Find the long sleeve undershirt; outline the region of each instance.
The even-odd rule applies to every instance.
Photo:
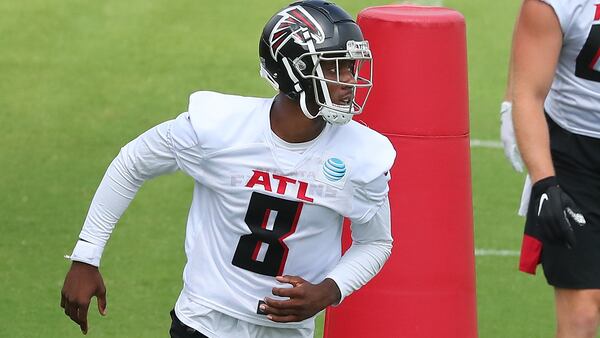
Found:
[[[149,130],[125,146],[109,166],[95,194],[80,234],[80,239],[77,243],[70,259],[98,266],[103,250],[118,221],[134,197],[144,181],[160,175],[170,173],[179,169],[175,150],[173,145],[172,130],[173,120],[161,124]],[[341,292],[342,299],[365,284],[379,272],[391,253],[392,243],[389,203],[387,199],[376,214],[366,224],[352,224],[353,244],[343,256],[337,265],[327,276],[336,282]]]

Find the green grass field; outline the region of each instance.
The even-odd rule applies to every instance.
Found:
[[[273,90],[258,76],[257,43],[262,26],[271,15],[288,1],[164,1],[122,1],[30,0],[0,2],[0,241],[0,337],[80,337],[79,329],[62,312],[59,306],[61,284],[70,263],[61,257],[72,250],[91,199],[104,171],[121,146],[150,127],[185,112],[189,93],[201,89],[261,96],[272,96]],[[102,319],[96,311],[90,310],[90,337],[166,337],[170,320],[168,315],[181,287],[184,227],[193,185],[188,177],[178,174],[147,182],[125,214],[105,251],[102,270],[108,290],[108,316]],[[504,90],[511,31],[519,4],[518,0],[446,0],[443,5],[461,11],[467,20],[470,90],[471,138],[498,141],[499,106]],[[541,276],[531,277],[517,272],[518,257],[489,255],[476,258],[479,332],[482,338],[527,337],[550,337],[554,331],[552,293]],[[523,221],[515,215],[523,176],[512,171],[499,148],[472,148],[472,164],[476,249],[519,250]],[[339,4],[353,14],[365,7],[386,4],[378,1],[338,0]]]

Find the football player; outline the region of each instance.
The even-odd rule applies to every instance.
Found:
[[[314,316],[328,306],[336,305],[375,276],[389,257],[392,246],[388,192],[389,171],[395,158],[395,151],[387,138],[351,119],[361,113],[371,88],[372,58],[368,43],[350,15],[334,4],[323,1],[305,1],[291,4],[274,15],[265,26],[259,42],[260,72],[279,92],[274,98],[253,98],[202,91],[191,94],[188,111],[147,131],[124,147],[110,165],[93,199],[78,240],[70,257],[73,262],[64,282],[61,304],[66,314],[86,333],[88,329],[87,313],[91,297],[97,296],[100,312],[104,313],[106,306],[105,288],[98,268],[103,249],[115,225],[145,180],[180,169],[196,181],[186,229],[185,250],[187,258],[183,279],[184,285],[172,311],[171,337],[313,337]],[[344,217],[351,220],[353,245],[341,256],[341,232]]]
[[[524,0],[516,30],[514,57],[514,124],[519,148],[533,183],[528,206],[520,269],[533,273],[538,262],[541,262],[547,282],[554,287],[557,325],[556,337],[596,337],[600,320],[600,59],[600,0]]]

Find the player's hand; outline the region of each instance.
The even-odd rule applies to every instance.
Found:
[[[512,106],[511,102],[505,101],[501,104],[500,116],[501,122],[500,133],[505,155],[511,164],[514,170],[518,172],[523,172],[524,165],[517,146],[512,117]]]
[[[536,204],[536,226],[540,227],[545,238],[550,241],[563,242],[569,248],[574,247],[576,243],[573,225],[583,226],[586,224],[586,220],[577,206],[570,196],[563,191],[558,184],[556,177],[552,176],[538,181],[532,186],[534,196],[540,196]]]
[[[101,275],[97,267],[84,263],[74,261],[69,271],[66,276],[61,293],[61,306],[64,310],[65,314],[78,324],[83,334],[87,334],[88,328],[87,315],[92,296],[97,296],[98,309],[101,315],[106,316],[106,289]]]
[[[341,297],[340,291],[337,285],[333,280],[328,278],[318,284],[313,284],[297,276],[277,276],[276,280],[281,283],[287,283],[293,286],[290,288],[273,288],[272,293],[277,296],[290,298],[285,300],[278,300],[267,297],[265,300],[265,304],[261,305],[261,310],[265,313],[270,320],[277,322],[295,322],[304,320],[313,316],[326,307],[339,301]]]

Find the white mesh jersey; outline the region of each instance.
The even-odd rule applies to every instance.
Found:
[[[272,99],[257,99],[201,92],[192,95],[188,113],[178,117],[183,128],[188,128],[188,117],[197,139],[196,145],[177,151],[179,167],[197,180],[186,233],[186,252],[188,259],[184,274],[185,292],[193,298],[231,316],[259,324],[275,325],[257,312],[258,302],[271,294],[271,289],[277,285],[273,276],[284,274],[301,276],[312,283],[321,282],[338,262],[341,254],[340,240],[343,215],[360,224],[367,222],[381,206],[387,193],[388,172],[393,162],[394,150],[386,138],[355,122],[339,127],[331,126],[301,155],[289,151],[287,161],[279,160],[287,154],[279,150],[275,155],[269,117]],[[285,166],[285,162],[296,162],[294,166]]]
[[[269,114],[273,99],[252,98],[205,92],[192,94],[187,112],[146,132],[124,148],[109,168],[94,198],[80,236],[84,241],[78,242],[72,259],[98,265],[100,255],[113,227],[143,181],[151,177],[180,169],[195,179],[195,187],[187,224],[185,249],[188,260],[184,270],[184,288],[182,292],[186,299],[238,319],[259,325],[287,328],[313,328],[312,318],[299,323],[276,323],[257,313],[259,301],[272,296],[272,287],[281,286],[274,278],[279,275],[297,275],[315,284],[328,277],[336,281],[344,297],[364,284],[381,268],[391,249],[389,218],[387,199],[389,172],[395,157],[395,151],[387,138],[356,122],[341,126],[329,126],[301,153],[275,146],[270,124]],[[354,245],[341,259],[341,233],[343,217],[348,217],[352,222]],[[86,251],[81,246],[88,246],[89,241],[93,248]],[[366,249],[371,243],[381,243]]]
[[[577,134],[600,138],[600,0],[542,0],[552,6],[558,18],[563,34],[563,44],[555,76],[545,103],[544,107],[547,112],[557,124],[569,131]]]

